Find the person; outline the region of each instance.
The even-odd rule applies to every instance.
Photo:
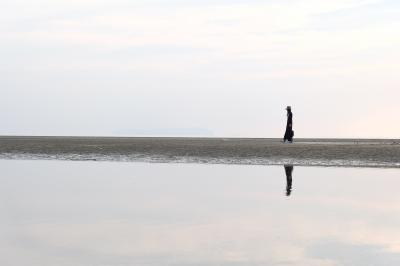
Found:
[[[292,179],[293,165],[284,165],[285,172],[286,176],[286,196],[290,196],[292,189]]]
[[[286,129],[283,140],[284,142],[288,141],[290,143],[294,142],[293,141],[294,132],[292,128],[293,122],[293,115],[291,110],[291,106],[287,106],[286,111],[287,109],[287,122]]]

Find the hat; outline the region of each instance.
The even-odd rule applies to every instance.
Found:
[[[291,106],[288,106],[287,105],[286,110],[291,110]]]

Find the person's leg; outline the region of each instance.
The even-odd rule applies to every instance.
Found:
[[[292,128],[289,128],[288,131],[288,140],[291,144],[293,141],[293,132]]]
[[[288,135],[289,131],[288,133],[288,128],[286,128],[283,140],[285,143],[289,138],[289,133]]]

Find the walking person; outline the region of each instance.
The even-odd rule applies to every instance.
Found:
[[[284,142],[289,141],[287,142],[292,143],[294,134],[294,132],[292,128],[293,122],[293,115],[291,110],[291,106],[287,106],[286,111],[287,109],[287,122],[286,129],[283,140]]]

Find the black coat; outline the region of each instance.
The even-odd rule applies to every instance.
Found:
[[[291,111],[288,111],[287,118],[287,124],[286,128],[288,129],[288,128],[292,129],[293,117],[293,115]]]
[[[291,111],[289,110],[288,109],[287,119],[287,123],[284,138],[284,140],[287,140],[292,141],[294,133],[293,128],[292,130],[293,122],[293,115]]]

